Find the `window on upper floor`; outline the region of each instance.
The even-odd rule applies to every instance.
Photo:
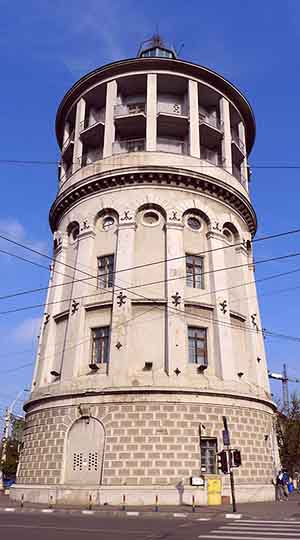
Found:
[[[97,286],[100,288],[109,288],[113,287],[114,283],[114,255],[106,255],[104,256],[98,257],[98,265]]]
[[[100,327],[92,329],[92,345],[91,364],[108,364],[109,360],[109,344],[110,326],[103,326],[105,327]]]
[[[189,362],[205,368],[208,364],[207,345],[207,329],[205,328],[190,326],[188,326],[188,342]]]
[[[188,287],[204,289],[204,277],[203,272],[204,258],[201,256],[186,254],[186,284]]]
[[[201,438],[200,442],[201,456],[201,468],[202,472],[209,474],[217,474],[217,438]]]

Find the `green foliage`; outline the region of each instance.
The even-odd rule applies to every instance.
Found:
[[[289,474],[293,476],[295,472],[300,472],[300,398],[295,392],[291,397],[291,401],[288,413],[278,413],[277,430],[280,456],[282,465],[288,472]]]

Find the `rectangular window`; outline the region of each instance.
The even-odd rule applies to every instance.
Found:
[[[208,365],[207,350],[207,329],[205,328],[194,327],[188,326],[188,341],[189,359],[189,363],[198,364],[196,365],[206,366]]]
[[[202,472],[205,472],[208,474],[216,474],[217,470],[217,439],[211,438],[201,438],[200,442],[201,456],[201,468],[205,466],[205,471],[202,468]]]
[[[199,288],[203,289],[204,287],[203,265],[204,259],[202,256],[199,256],[186,254],[186,284],[188,287]]]
[[[97,286],[100,288],[109,288],[113,287],[114,283],[114,255],[108,255],[104,256],[98,257],[98,273]]]
[[[109,326],[101,327],[92,329],[92,363],[99,364],[107,364],[109,360]]]

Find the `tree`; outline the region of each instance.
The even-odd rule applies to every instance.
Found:
[[[279,450],[282,465],[288,472],[291,476],[300,471],[300,398],[296,393],[292,394],[289,410],[285,413],[278,411],[277,422],[277,430]]]
[[[8,438],[6,446],[6,457],[5,461],[2,465],[2,471],[6,477],[15,476],[17,469],[21,447],[21,443],[24,426],[24,419],[15,417],[13,415],[12,419],[11,432]]]

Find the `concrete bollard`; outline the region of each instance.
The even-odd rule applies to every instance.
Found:
[[[158,501],[158,495],[156,495],[155,498],[155,512],[158,512],[159,508]]]
[[[53,508],[53,496],[51,495],[50,494],[48,504],[48,508],[51,509]]]
[[[92,496],[93,495],[89,494],[89,499],[88,510],[92,510]]]
[[[122,500],[123,500],[122,509],[124,512],[126,509],[126,497],[127,496],[123,495]]]
[[[193,494],[192,499],[192,512],[195,512],[195,497]]]
[[[22,509],[24,506],[24,494],[22,494],[21,497],[20,505]]]

